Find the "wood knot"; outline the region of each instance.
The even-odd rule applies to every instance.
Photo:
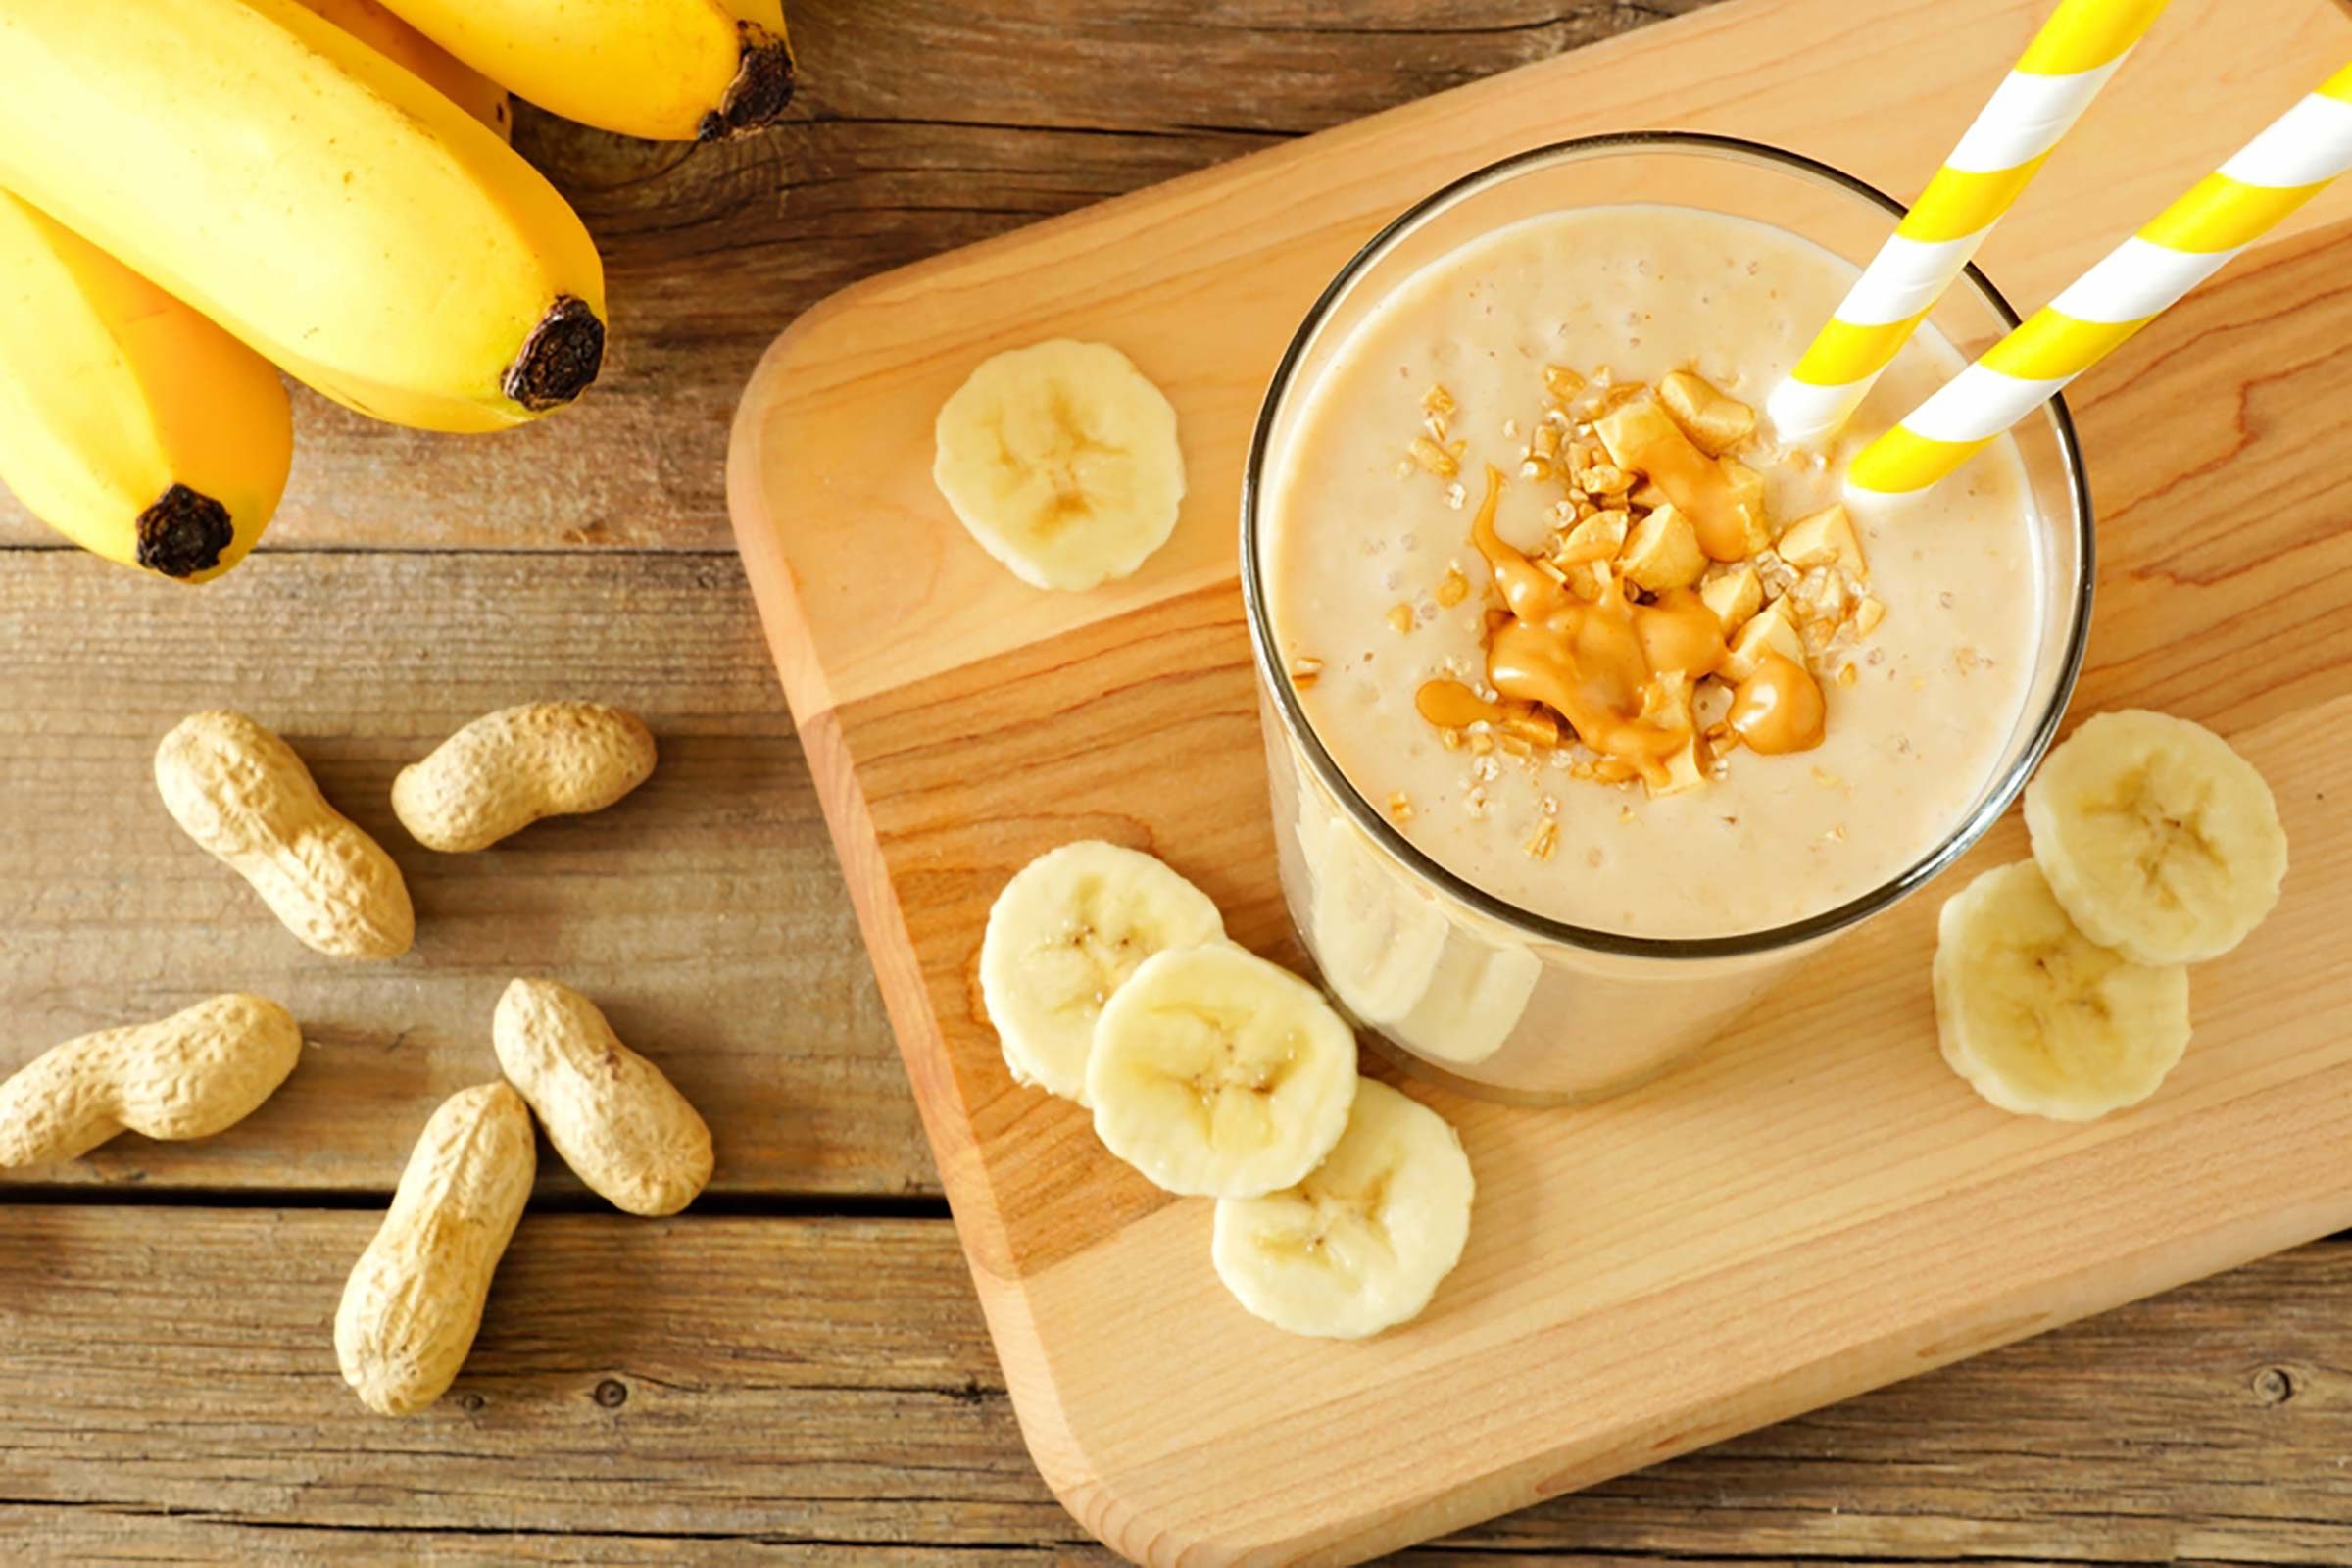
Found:
[[[600,1381],[594,1389],[593,1397],[597,1404],[608,1409],[617,1408],[625,1404],[630,1395],[626,1385],[616,1379],[608,1378]]]
[[[2260,1403],[2267,1406],[2280,1405],[2291,1399],[2298,1390],[2290,1373],[2282,1368],[2274,1366],[2264,1368],[2255,1374],[2251,1381],[2252,1391]]]
[[[456,1396],[455,1402],[460,1409],[467,1413],[477,1413],[486,1407],[487,1401],[485,1396],[479,1393],[467,1391]]]

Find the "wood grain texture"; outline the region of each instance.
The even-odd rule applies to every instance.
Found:
[[[197,594],[168,592],[75,552],[7,555],[0,616],[0,907],[8,910],[0,956],[0,1074],[73,1034],[155,1014],[222,989],[254,989],[292,1007],[313,1047],[282,1092],[224,1137],[182,1145],[125,1137],[80,1160],[18,1174],[13,1181],[388,1192],[426,1114],[449,1092],[496,1073],[488,1030],[497,996],[515,974],[547,974],[586,991],[708,1115],[718,1144],[717,1192],[930,1192],[935,1181],[886,1043],[868,967],[842,901],[804,761],[773,689],[735,562],[684,556],[279,554]],[[331,800],[380,840],[405,871],[420,915],[417,949],[393,963],[356,963],[315,956],[277,925],[243,882],[185,839],[160,805],[151,776],[154,744],[182,714],[234,704],[288,737]],[[648,784],[607,812],[539,823],[490,852],[454,857],[421,849],[391,816],[390,778],[473,715],[520,701],[563,695],[613,701],[648,719],[662,752]],[[574,1178],[550,1159],[542,1188],[578,1192]]]
[[[627,902],[685,863],[729,889],[677,914],[644,1018],[748,1014],[772,1031],[759,1054],[728,1046],[719,1094],[784,1100],[785,1189],[882,1194],[933,1180],[767,671],[730,565],[669,574],[627,551],[727,548],[720,466],[732,404],[775,329],[844,283],[1696,6],[1692,0],[792,0],[804,118],[771,137],[701,150],[629,143],[522,110],[519,144],[580,205],[612,263],[615,369],[583,406],[529,431],[479,441],[393,431],[298,393],[301,449],[287,506],[263,553],[358,547],[612,551],[596,567],[544,555],[373,565],[328,556],[266,595],[280,623],[249,629],[215,589],[189,599],[71,554],[1,498],[0,578],[0,1068],[115,999],[176,997],[147,954],[255,952],[244,914],[208,939],[183,922],[236,909],[233,879],[194,895],[175,835],[135,853],[87,833],[152,739],[110,709],[160,718],[220,696],[276,704],[325,778],[379,793],[402,756],[369,723],[408,724],[418,742],[484,706],[552,689],[566,650],[701,736],[666,748],[660,817],[581,823],[560,862],[449,885],[440,914],[503,950],[626,959],[575,925],[533,942],[511,926],[563,915],[583,884]],[[1009,1564],[1108,1562],[1048,1495],[1020,1448],[954,1239],[943,1224],[842,1228],[695,1215],[658,1239],[638,1221],[531,1215],[491,1307],[479,1408],[447,1428],[366,1420],[334,1382],[326,1323],[368,1215],[0,1206],[0,1561],[53,1563],[550,1563]],[[2352,1561],[2344,1250],[2296,1252],[1527,1511],[1406,1561],[1642,1564]],[[2303,396],[2340,396],[2344,307],[2309,333],[2272,325],[2265,293],[2240,327],[2217,318],[2195,351],[2285,372],[2227,399],[2138,396],[2119,366],[2088,390],[2093,459],[2117,430],[2193,454],[2181,477],[2132,487],[2108,465],[2094,473],[2109,519],[2205,545],[2184,591],[2221,594],[2251,623],[2290,611],[2274,641],[2248,640],[2261,718],[2342,685],[2297,647],[2329,618],[2306,596],[2278,605],[2221,544],[2252,493],[2345,512],[2331,450],[2263,441]],[[124,1140],[110,1183],[71,1196],[122,1204],[189,1184],[387,1187],[433,1094],[393,1067],[420,1044],[451,1081],[497,991],[489,963],[371,997],[313,1053],[360,1102],[417,1104],[406,1131],[364,1104],[303,1108],[299,1161],[270,1138],[169,1150]],[[2153,570],[2102,585],[2150,609],[2100,634],[2100,697],[2149,677],[2214,714],[2239,699],[2152,615],[2169,580]],[[448,984],[481,993],[431,1003],[432,1031],[399,1044],[379,1014]],[[2313,595],[2341,601],[2344,558],[2315,537],[2293,551]],[[706,998],[670,978],[694,948],[729,978]],[[801,936],[753,974],[745,922]],[[2181,122],[2219,147],[2238,139],[2198,93]],[[2343,275],[2319,256],[2299,272],[2309,311]],[[1253,724],[1208,716],[1191,739],[1253,736]],[[412,867],[419,858],[381,811],[367,820]],[[734,658],[746,684],[721,695],[701,677]],[[684,1276],[700,1297],[686,1315],[657,1301]],[[1247,917],[1260,942],[1280,928],[1262,900]],[[629,1391],[618,1410],[593,1402],[607,1376]],[[341,989],[303,981],[329,1016]]]
[[[2126,498],[2102,535],[2105,579],[2131,589],[2102,610],[2091,693],[2206,716],[2250,749],[2285,802],[2299,875],[2259,947],[2198,973],[2200,1048],[2157,1103],[2087,1130],[2004,1119],[1973,1099],[1936,1059],[1925,978],[1936,901],[1920,900],[1842,944],[1693,1069],[1572,1118],[1441,1101],[1482,1173],[1482,1218],[1463,1265],[1427,1319],[1364,1347],[1289,1341],[1241,1315],[1205,1267],[1207,1207],[1175,1203],[1097,1154],[1083,1113],[1011,1086],[971,998],[970,967],[988,900],[1027,858],[1070,837],[1106,836],[1157,852],[1219,898],[1241,939],[1286,954],[1271,873],[1253,689],[1233,577],[1231,497],[1263,368],[1313,290],[1373,220],[1452,170],[1518,143],[1536,97],[1624,119],[1639,95],[1741,79],[1727,125],[1840,155],[1893,123],[1847,113],[1874,92],[1937,90],[1905,66],[1942,38],[1925,25],[1889,60],[1868,56],[1892,22],[1857,32],[1845,8],[1789,4],[1728,9],[859,287],[802,319],[769,357],[739,420],[732,477],[743,546],[1031,1447],[1059,1496],[1115,1548],[1148,1561],[1350,1561],[1992,1347],[2352,1221],[2352,1174],[2328,1151],[2352,1139],[2352,1049],[2321,1018],[2351,996],[2324,958],[2352,909],[2333,883],[2352,847],[2327,798],[2352,787],[2352,750],[2312,741],[2352,717],[2352,645],[2324,582],[2343,562],[2330,414],[2352,387],[2338,325],[2352,225],[2283,241],[2150,333],[2084,392],[2095,483]],[[1184,424],[1195,496],[1168,551],[1114,590],[1050,599],[1013,585],[956,529],[925,476],[928,414],[974,360],[1001,346],[1060,333],[1119,342],[1170,392]],[[2116,190],[2053,167],[2035,265],[2052,284],[2113,234]],[[2173,72],[2196,76],[2240,42],[2243,8],[2175,16]],[[2336,13],[2295,4],[2268,19],[2326,60],[2352,34]],[[2209,498],[2243,486],[2263,503],[2216,534]],[[1473,1426],[1476,1445],[1397,1446],[1391,1433]],[[2013,822],[1954,877],[2023,853]],[[2168,111],[2123,99],[2111,112],[2145,127]],[[2156,176],[2186,184],[2203,158]]]
[[[588,1216],[527,1215],[500,1275],[472,1362],[447,1400],[407,1423],[366,1415],[337,1379],[326,1328],[342,1274],[373,1224],[366,1213],[0,1208],[0,1542],[11,1564],[414,1562],[881,1564],[1107,1561],[1053,1500],[1025,1457],[954,1237],[944,1221],[685,1220],[645,1225]],[[1494,1561],[1494,1553],[1574,1563],[2027,1560],[2109,1564],[2200,1559],[2325,1565],[2352,1559],[2352,1479],[2337,1462],[2352,1443],[2352,1322],[2333,1306],[2352,1286],[2352,1244],[2334,1242],[2282,1256],[1469,1532],[1406,1561]]]

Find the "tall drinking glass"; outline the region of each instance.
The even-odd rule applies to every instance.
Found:
[[[1430,196],[1384,229],[1342,271],[1309,312],[1277,369],[1255,431],[1243,491],[1241,558],[1268,756],[1281,883],[1295,926],[1337,998],[1420,1071],[1486,1095],[1540,1102],[1595,1099],[1643,1080],[1692,1052],[1821,945],[1893,905],[1955,860],[2010,805],[2053,737],[2080,667],[2092,582],[2091,517],[2073,427],[2056,400],[2013,432],[2025,474],[2038,618],[2023,699],[1993,765],[1938,836],[1896,873],[1835,906],[1774,927],[1699,936],[1659,936],[1571,925],[1519,906],[1439,862],[1352,785],[1312,726],[1271,620],[1268,560],[1284,526],[1278,481],[1297,445],[1304,406],[1355,329],[1410,277],[1466,243],[1538,215],[1637,203],[1734,216],[1779,227],[1860,267],[1875,253],[1902,209],[1873,188],[1808,159],[1756,144],[1691,133],[1640,133],[1587,138],[1535,150],[1487,168]],[[1972,355],[2007,331],[2018,318],[1974,267],[1928,318],[1953,346]]]

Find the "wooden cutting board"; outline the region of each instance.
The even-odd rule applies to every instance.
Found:
[[[973,999],[973,961],[989,901],[1020,863],[1068,838],[1106,837],[1159,853],[1217,899],[1237,939],[1298,964],[1277,893],[1250,658],[1235,576],[1237,488],[1248,430],[1278,354],[1317,290],[1374,228],[1427,190],[1489,160],[1559,136],[1638,126],[1707,128],[1779,142],[1912,193],[2038,22],[2039,0],[1742,0],[1491,80],[860,284],[805,315],[772,348],[743,398],[729,485],[742,549],[1028,1442],[1048,1482],[1087,1526],[1129,1556],[1164,1563],[1344,1562],[1572,1489],[2352,1223],[2352,970],[2341,961],[2352,919],[2352,620],[2339,613],[2352,574],[2339,412],[2352,396],[2352,201],[2335,191],[2084,383],[2078,403],[2101,516],[2101,596],[2078,712],[2137,703],[2199,716],[2233,737],[2273,778],[2296,858],[2281,908],[2245,949],[2193,974],[2198,1032],[2187,1061],[2149,1105],[2084,1128],[2006,1117],[1980,1102],[1938,1061],[1926,978],[1935,906],[1973,871],[2024,853],[2013,819],[1941,886],[1836,947],[1692,1066],[1597,1108],[1532,1112],[1420,1092],[1460,1127],[1481,1184],[1469,1251],[1422,1320],[1364,1345],[1290,1339],[1243,1314],[1209,1268],[1210,1204],[1159,1195],[1101,1151],[1082,1111],[1010,1083]],[[1113,342],[1177,404],[1193,484],[1175,539],[1133,580],[1084,596],[1043,594],[1017,584],[966,538],[929,483],[933,412],[985,355],[1059,334]],[[2352,24],[2323,0],[2180,0],[1986,251],[1993,277],[2030,307],[2352,53]]]

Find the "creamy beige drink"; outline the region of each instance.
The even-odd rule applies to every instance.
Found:
[[[1708,937],[1767,930],[1835,907],[1889,881],[1952,832],[1999,764],[2026,703],[2042,607],[2026,472],[2006,438],[1938,489],[1886,511],[1837,511],[1843,457],[1956,370],[1961,357],[1927,328],[1901,354],[1830,461],[1782,449],[1747,421],[1852,282],[1852,267],[1803,238],[1748,220],[1683,207],[1624,205],[1550,214],[1501,227],[1426,267],[1371,311],[1313,383],[1267,486],[1265,565],[1272,639],[1314,731],[1348,779],[1418,848],[1474,886],[1536,915],[1633,937]]]

